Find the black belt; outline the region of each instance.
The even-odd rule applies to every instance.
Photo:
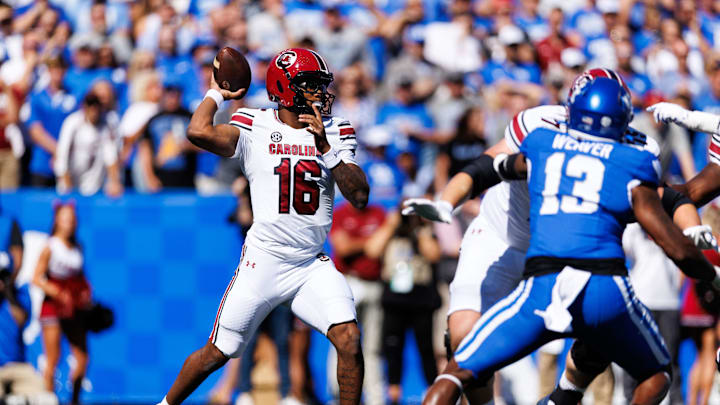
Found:
[[[624,258],[592,259],[583,259],[563,258],[543,256],[536,256],[526,260],[523,278],[561,272],[567,266],[580,270],[588,271],[594,274],[627,276],[627,270]]]

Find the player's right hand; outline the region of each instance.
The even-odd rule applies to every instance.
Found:
[[[412,215],[414,214],[430,220],[438,222],[451,223],[453,207],[449,202],[441,200],[435,201],[423,198],[413,198],[405,201],[403,205],[402,215]]]
[[[213,74],[211,77],[210,88],[219,91],[225,100],[235,99],[238,100],[244,97],[247,90],[246,88],[241,88],[234,92],[227,90],[221,88],[217,83]]]

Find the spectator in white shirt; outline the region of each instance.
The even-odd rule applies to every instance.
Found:
[[[118,152],[115,138],[115,131],[118,126],[116,115],[112,114],[106,114],[101,105],[100,99],[91,91],[85,97],[81,109],[67,117],[63,123],[59,138],[54,170],[57,177],[58,192],[67,192],[76,188],[82,195],[91,195],[97,193],[105,184],[105,192],[110,196],[115,197],[121,195],[124,189],[120,180]]]
[[[451,3],[452,20],[448,22],[435,22],[428,25],[425,32],[425,39],[424,56],[430,62],[449,72],[459,72],[466,73],[474,71],[480,68],[482,64],[481,47],[480,41],[472,35],[473,19],[470,13],[470,1],[456,0]]]

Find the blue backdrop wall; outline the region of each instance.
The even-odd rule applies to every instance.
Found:
[[[85,255],[85,271],[93,289],[93,297],[113,308],[117,319],[111,330],[89,336],[91,359],[83,399],[89,403],[153,403],[159,401],[176,376],[186,356],[203,344],[209,336],[220,299],[231,278],[240,255],[242,240],[238,227],[227,221],[236,204],[235,198],[229,195],[205,197],[189,192],[165,192],[158,195],[127,194],[117,201],[103,196],[87,197],[77,196],[59,197],[51,191],[22,190],[9,194],[0,194],[0,211],[18,220],[23,231],[50,232],[53,202],[75,200],[78,214],[78,238]],[[328,342],[320,333],[312,332],[310,362],[317,397],[323,402],[331,400],[327,385],[326,361]],[[419,402],[424,386],[420,364],[411,336],[406,348],[406,374],[403,381],[404,397],[411,402]],[[27,351],[28,359],[34,364],[43,363],[39,326],[36,322],[25,335],[30,342]],[[67,346],[56,377],[61,402],[69,399]],[[194,393],[188,402],[203,403],[220,375],[217,371]]]
[[[75,197],[79,223],[78,237],[85,255],[85,269],[95,297],[115,311],[116,322],[112,330],[90,337],[91,362],[88,375],[89,391],[84,397],[89,402],[121,401],[156,402],[172,382],[187,355],[204,343],[211,330],[219,299],[232,275],[239,256],[241,241],[238,229],[226,220],[236,204],[233,196],[199,197],[191,193],[166,193],[158,196],[128,195],[119,200],[111,200],[104,197]],[[17,218],[23,230],[49,231],[52,219],[52,203],[59,198],[53,193],[31,191],[0,195],[0,203],[4,212]],[[36,363],[42,350],[39,337],[28,349],[29,358]],[[200,388],[192,398],[204,398],[218,376],[214,377]],[[66,382],[68,365],[62,362],[58,382]],[[60,385],[61,400],[67,393],[67,385]]]

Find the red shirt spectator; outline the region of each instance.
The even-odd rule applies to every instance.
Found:
[[[697,281],[688,278],[686,282],[687,284],[684,289],[684,293],[682,299],[681,322],[682,326],[689,327],[709,328],[714,326],[717,320],[717,316],[708,312],[702,307],[695,291],[695,285]],[[720,255],[717,251],[711,250],[702,251],[709,262],[716,266],[720,266]]]
[[[335,210],[333,217],[333,225],[329,235],[330,240],[333,247],[335,265],[341,273],[353,275],[361,279],[371,281],[378,280],[380,276],[381,264],[380,260],[368,258],[363,251],[366,240],[383,224],[386,213],[382,207],[375,205],[368,205],[364,210],[359,210],[344,202],[340,207]]]
[[[548,22],[551,31],[549,36],[537,43],[536,47],[538,55],[538,60],[542,71],[545,71],[552,62],[560,62],[562,51],[567,48],[573,46],[573,42],[562,32],[563,22],[563,12],[559,9],[553,9],[549,15]]]

